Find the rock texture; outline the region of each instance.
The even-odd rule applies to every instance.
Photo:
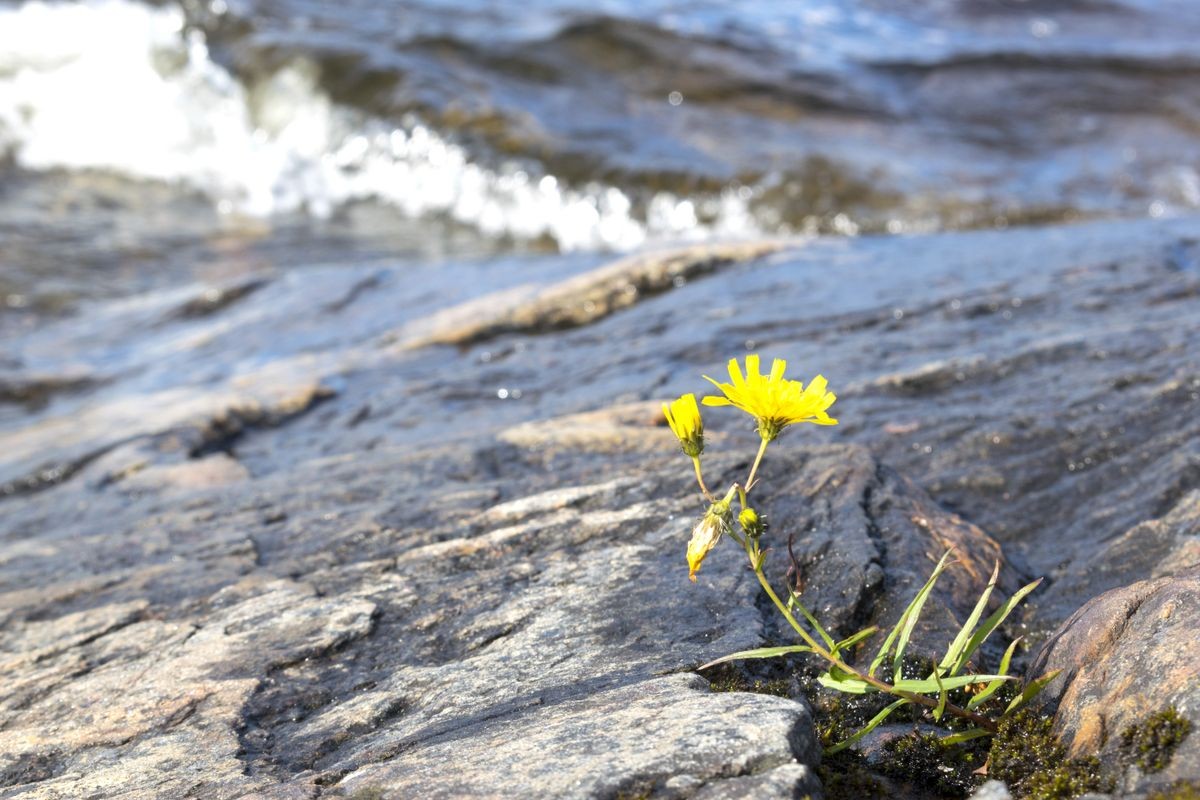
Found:
[[[1110,760],[1122,757],[1123,733],[1132,726],[1143,724],[1148,715],[1174,707],[1195,729],[1200,729],[1200,675],[1195,667],[1200,661],[1200,569],[1193,567],[1175,575],[1140,582],[1108,592],[1086,603],[1046,642],[1033,664],[1032,673],[1060,669],[1063,673],[1047,687],[1043,702],[1057,706],[1056,726],[1076,756],[1103,752]],[[1179,780],[1195,780],[1200,773],[1200,736],[1188,735],[1175,749],[1166,767],[1147,776],[1135,775],[1131,788],[1166,787]],[[1193,527],[1192,537],[1200,533]]]
[[[808,601],[836,629],[890,622],[947,546],[958,552],[919,638],[941,648],[999,559],[1005,592],[1036,574],[1049,577],[1023,626],[1042,637],[1100,591],[1149,579],[1155,587],[1111,647],[1135,671],[1146,636],[1194,643],[1197,615],[1184,612],[1184,566],[1194,562],[1200,426],[1200,356],[1194,348],[1200,273],[1175,255],[1200,238],[1200,220],[1182,220],[908,238],[807,241],[646,256],[613,266],[564,256],[522,263],[312,267],[219,286],[182,286],[94,304],[4,340],[0,364],[0,626],[0,797],[187,797],[817,797],[817,751],[810,711],[802,699],[710,692],[696,665],[736,650],[787,640],[733,546],[721,544],[690,585],[682,552],[701,504],[657,406],[748,350],[789,358],[795,378],[823,371],[838,394],[839,428],[790,430],[768,452],[755,502],[772,520],[769,572],[782,585],[792,534]],[[715,487],[745,476],[757,440],[747,420],[731,410],[712,409],[706,472]],[[1063,700],[1083,718],[1090,700],[1123,690],[1093,678]],[[1197,689],[1175,674],[1172,698],[1196,709]],[[1181,754],[1174,775],[1194,770]]]

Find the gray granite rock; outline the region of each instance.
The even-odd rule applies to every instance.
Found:
[[[979,787],[971,796],[971,800],[1012,800],[1012,796],[1008,789],[1003,782],[994,780],[989,780]]]
[[[807,710],[800,704],[770,696],[709,693],[707,682],[697,676],[673,675],[606,689],[581,685],[570,691],[542,695],[491,720],[481,719],[469,728],[451,727],[395,750],[384,763],[372,763],[351,771],[339,784],[349,794],[378,788],[382,797],[591,797],[649,793],[663,797],[728,797],[751,787],[767,796],[791,797],[799,790],[816,788],[811,771],[795,762],[813,763],[820,759]]]

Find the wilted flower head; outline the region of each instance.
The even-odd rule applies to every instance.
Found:
[[[801,382],[783,378],[787,363],[782,359],[774,359],[770,375],[760,375],[758,355],[747,355],[746,360],[746,373],[744,377],[736,359],[729,360],[728,369],[732,383],[721,383],[705,375],[725,396],[705,396],[703,403],[709,406],[731,405],[744,411],[756,419],[760,436],[767,441],[775,439],[785,426],[808,421],[820,425],[837,425],[837,420],[830,417],[826,412],[836,399],[836,395],[826,391],[827,381],[818,374],[805,389]]]
[[[730,507],[728,502],[720,501],[712,505],[695,527],[687,548],[687,559],[689,567],[689,580],[696,582],[696,574],[708,552],[716,545],[730,524]]]
[[[696,458],[702,453],[704,448],[703,425],[695,395],[688,392],[670,404],[663,404],[663,412],[670,427],[679,440],[683,450],[689,457]]]

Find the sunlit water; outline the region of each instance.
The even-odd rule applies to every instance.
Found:
[[[1014,225],[1101,216],[1158,216],[1200,208],[1200,8],[1191,2],[866,2],[750,3],[546,0],[531,3],[266,0],[143,4],[129,0],[91,0],[80,3],[0,3],[0,217],[0,297],[10,307],[62,305],[78,294],[107,294],[178,274],[204,277],[272,265],[379,256],[433,259],[509,250],[622,251],[657,242],[815,232],[850,234]]]

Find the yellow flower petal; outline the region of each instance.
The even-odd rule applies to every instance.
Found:
[[[736,359],[731,359],[728,363],[728,371],[733,385],[740,387],[745,384],[745,380]]]
[[[770,375],[762,376],[759,355],[751,354],[745,357],[745,375],[736,359],[729,361],[728,369],[732,383],[722,383],[704,376],[722,392],[723,397],[708,396],[703,399],[704,404],[710,406],[733,405],[756,418],[760,435],[771,440],[786,426],[803,422],[825,425],[837,425],[837,420],[829,417],[825,412],[836,401],[836,395],[827,391],[827,382],[823,375],[817,375],[806,388],[800,381],[789,380],[784,377],[787,365],[785,359],[773,359]]]
[[[759,357],[756,355],[748,355],[746,358],[746,367],[747,383],[752,384],[757,383],[761,378]],[[736,364],[736,360],[733,362]]]
[[[670,428],[678,439],[685,454],[693,458],[698,457],[704,449],[703,424],[695,394],[688,393],[669,404],[663,404],[664,416]]]
[[[769,379],[772,382],[779,382],[783,380],[784,373],[786,369],[786,360],[777,358],[773,360],[771,373]]]

